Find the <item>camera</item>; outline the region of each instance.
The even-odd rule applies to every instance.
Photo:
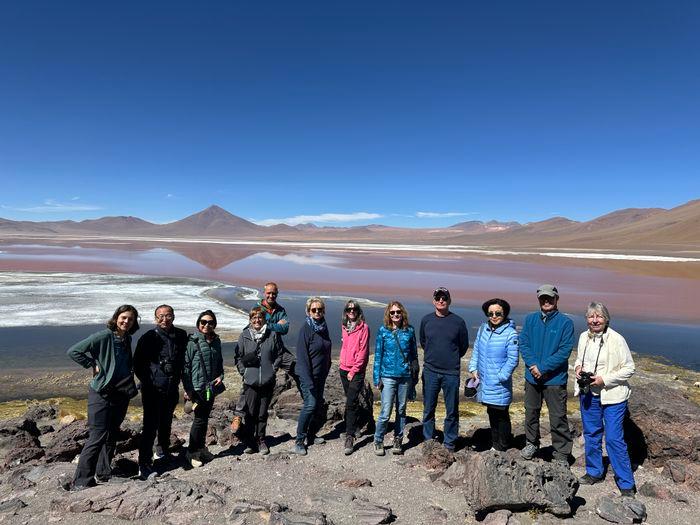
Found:
[[[162,359],[159,364],[162,370],[166,375],[171,376],[174,374],[174,365],[172,361],[168,359]]]
[[[578,385],[582,394],[587,394],[590,392],[591,382],[592,384],[594,374],[591,372],[581,371],[579,374],[580,377],[577,380]]]

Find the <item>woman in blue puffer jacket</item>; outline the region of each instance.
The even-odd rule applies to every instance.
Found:
[[[373,383],[381,391],[381,407],[374,438],[374,450],[376,455],[384,456],[384,438],[394,405],[396,406],[396,416],[392,454],[402,454],[402,441],[406,418],[406,403],[409,391],[413,386],[411,376],[411,362],[417,359],[417,348],[414,328],[409,324],[407,311],[399,301],[391,301],[385,309],[383,324],[377,332],[373,373]]]
[[[493,449],[503,451],[508,449],[511,439],[511,424],[509,414],[509,406],[512,400],[512,375],[518,363],[518,335],[514,322],[509,319],[510,307],[509,303],[503,299],[495,298],[487,301],[482,305],[482,309],[489,320],[481,325],[473,345],[473,352],[469,365],[469,370],[474,378],[479,379],[478,401],[486,405],[490,423]]]

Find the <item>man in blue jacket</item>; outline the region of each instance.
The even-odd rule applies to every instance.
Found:
[[[459,429],[459,407],[460,359],[466,354],[469,345],[467,328],[464,320],[459,316],[449,311],[451,300],[449,291],[442,286],[434,291],[433,296],[434,313],[427,314],[421,321],[419,335],[421,347],[424,351],[424,365],[422,378],[424,398],[423,425],[424,440],[433,439],[435,430],[435,411],[440,390],[442,390],[445,403],[446,415],[444,421],[444,435],[443,446],[450,452],[454,451]]]
[[[566,413],[567,399],[568,360],[574,345],[574,323],[565,315],[559,312],[557,307],[559,296],[557,288],[549,283],[538,287],[537,295],[541,311],[529,314],[526,318],[520,336],[520,350],[526,367],[525,374],[525,431],[527,443],[520,453],[524,459],[532,459],[538,451],[540,436],[539,421],[543,398],[549,411],[552,445],[554,450],[553,459],[567,465],[572,448],[572,438]]]

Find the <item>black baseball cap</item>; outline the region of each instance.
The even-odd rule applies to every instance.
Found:
[[[448,289],[444,287],[439,287],[433,291],[433,299],[437,299],[439,295],[440,296],[444,296],[447,300],[451,299],[450,293]]]

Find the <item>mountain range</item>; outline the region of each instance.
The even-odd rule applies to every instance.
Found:
[[[431,244],[479,246],[505,248],[546,249],[626,250],[660,252],[690,252],[700,249],[700,198],[671,209],[655,208],[633,208],[617,210],[589,221],[581,222],[562,217],[527,223],[488,221],[467,221],[443,228],[402,228],[376,224],[352,227],[319,227],[312,224],[261,226],[237,216],[216,205],[172,223],[156,224],[131,216],[120,216],[78,221],[14,221],[0,218],[0,237],[7,239],[51,239],[92,237],[129,238],[147,239],[297,241]]]

